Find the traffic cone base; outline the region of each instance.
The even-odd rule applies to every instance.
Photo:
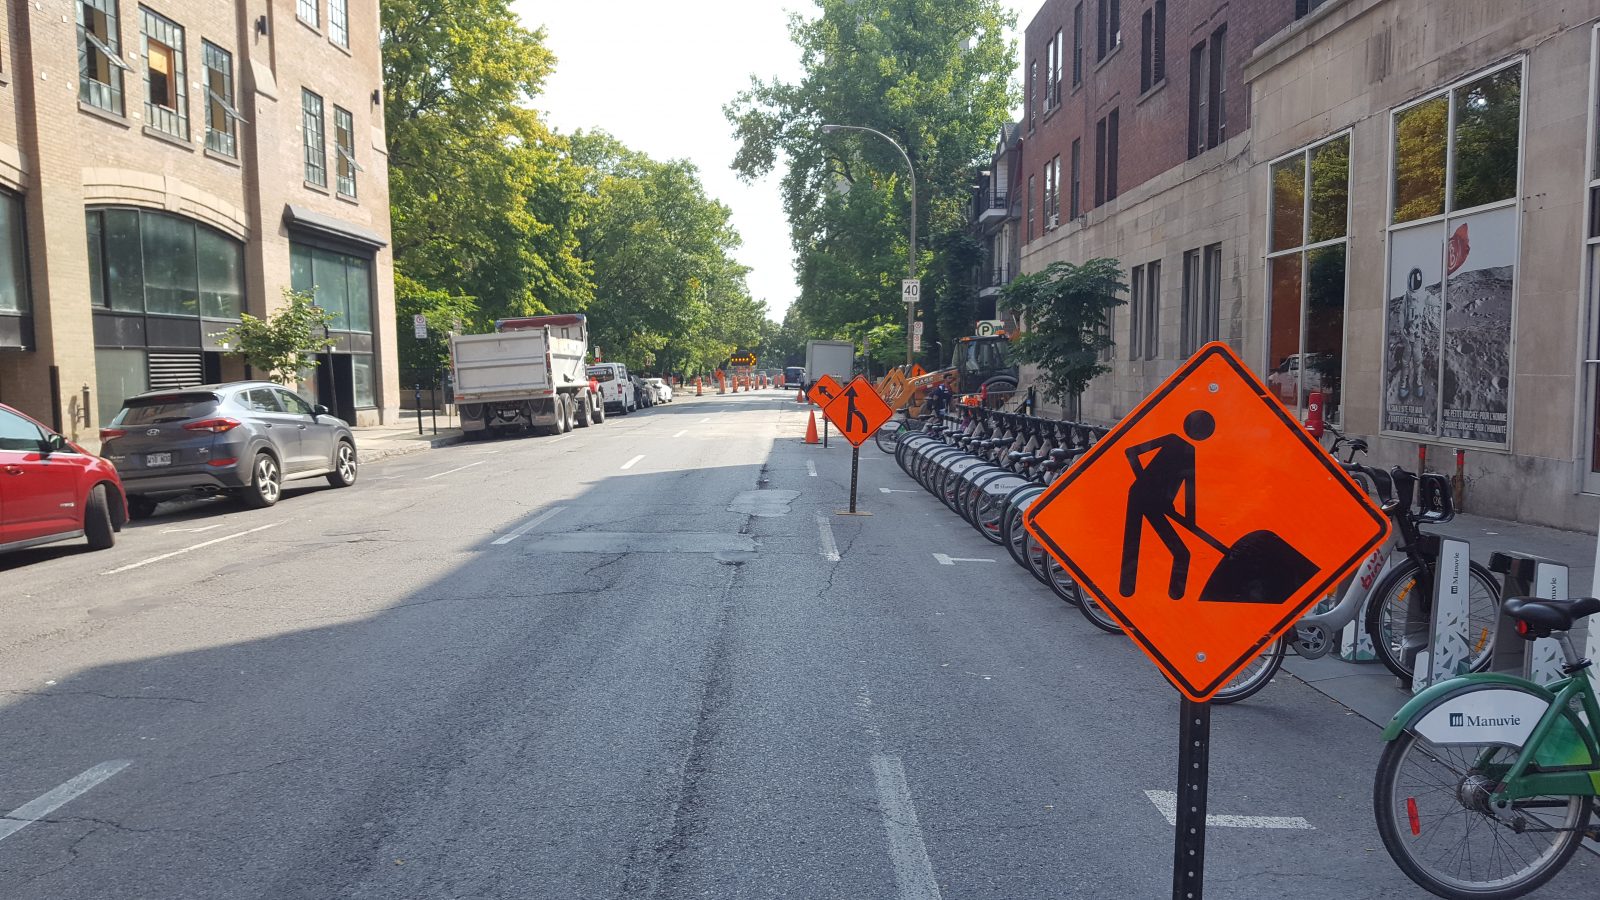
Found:
[[[816,444],[820,443],[816,424],[815,410],[809,412],[808,424],[804,443],[809,444]]]

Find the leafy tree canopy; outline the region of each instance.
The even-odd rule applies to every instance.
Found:
[[[1019,277],[1001,289],[1000,306],[1015,313],[1023,326],[1023,333],[1009,346],[1016,361],[1038,366],[1040,387],[1046,398],[1062,403],[1083,392],[1094,377],[1111,371],[1100,359],[1102,352],[1115,347],[1109,328],[1108,311],[1126,302],[1117,296],[1127,290],[1119,263],[1113,259],[1097,258],[1080,265],[1057,261],[1039,272]]]

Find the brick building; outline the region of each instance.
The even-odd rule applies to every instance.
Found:
[[[1115,314],[1113,372],[1097,380],[1073,412],[1101,422],[1119,418],[1205,340],[1224,339],[1256,366],[1280,399],[1302,415],[1313,393],[1321,394],[1329,420],[1371,440],[1373,462],[1452,471],[1461,459],[1466,509],[1524,521],[1593,530],[1600,507],[1600,198],[1599,7],[1556,0],[1216,0],[1212,2],[1050,0],[1026,30],[1023,167],[1031,184],[1023,218],[1022,271],[1032,272],[1057,259],[1117,258],[1130,277],[1129,303]]]
[[[370,0],[151,0],[43,0],[7,5],[0,36],[0,368],[0,398],[88,444],[124,397],[139,391],[245,377],[244,364],[226,353],[219,336],[245,312],[260,316],[279,307],[285,288],[314,289],[320,304],[338,315],[329,335],[337,342],[303,390],[351,421],[376,422],[397,405],[392,272],[377,3]]]

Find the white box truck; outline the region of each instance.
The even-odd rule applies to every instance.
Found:
[[[455,396],[465,437],[478,438],[513,430],[538,429],[557,434],[604,421],[604,409],[599,392],[586,371],[588,339],[585,315],[574,314],[499,319],[492,334],[450,335]]]
[[[841,384],[847,384],[853,377],[855,350],[855,344],[851,341],[825,340],[807,340],[805,376],[807,388],[824,374],[830,375]]]

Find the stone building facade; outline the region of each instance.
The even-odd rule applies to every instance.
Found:
[[[219,337],[244,311],[260,317],[279,307],[286,288],[311,290],[338,317],[329,335],[337,343],[301,390],[353,422],[377,423],[398,406],[392,270],[377,3],[372,0],[166,0],[42,0],[7,5],[0,38],[0,398],[89,445],[124,397],[140,391],[246,377],[246,369]]]

